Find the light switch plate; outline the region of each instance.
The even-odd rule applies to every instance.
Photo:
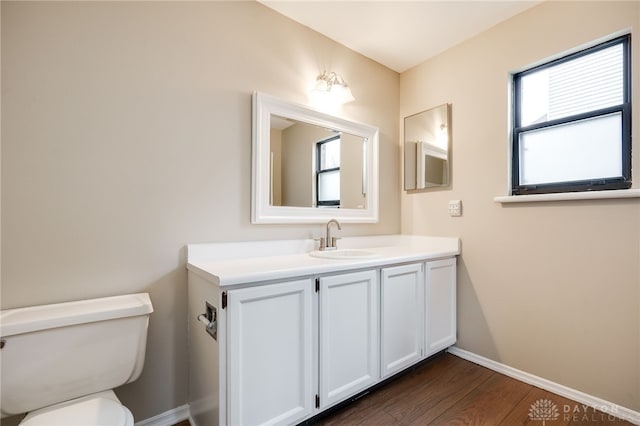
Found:
[[[454,217],[458,217],[462,215],[462,211],[461,200],[449,200],[448,208],[450,216]]]

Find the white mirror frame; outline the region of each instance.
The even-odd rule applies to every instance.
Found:
[[[379,132],[376,127],[350,121],[321,112],[302,105],[290,103],[260,92],[253,93],[252,160],[252,202],[251,223],[259,224],[324,223],[333,218],[346,223],[378,223],[378,138]],[[270,199],[270,122],[272,114],[366,138],[366,207],[361,209],[271,206]]]

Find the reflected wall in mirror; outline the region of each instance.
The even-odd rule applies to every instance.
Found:
[[[378,173],[377,154],[378,132],[377,128],[336,117],[300,105],[289,103],[262,93],[253,93],[253,108],[252,223],[322,223],[334,218],[347,222],[377,222],[378,212]]]
[[[443,105],[409,116],[405,118],[404,129],[404,190],[422,190],[436,188],[449,187],[451,168],[451,104],[443,104]]]

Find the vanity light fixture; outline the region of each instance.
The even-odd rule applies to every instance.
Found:
[[[342,77],[333,72],[328,72],[325,70],[317,77],[314,87],[311,92],[311,98],[320,99],[334,103],[341,104],[347,103],[355,100],[349,87]]]
[[[437,132],[436,137],[436,142],[435,140],[436,145],[445,150],[446,152],[448,145],[449,141],[447,124],[443,123],[439,125],[439,132]]]

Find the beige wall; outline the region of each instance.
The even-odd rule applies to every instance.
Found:
[[[508,73],[562,52],[625,29],[633,29],[634,76],[634,129],[640,128],[639,109],[640,42],[636,38],[640,22],[640,2],[547,2],[511,19],[401,75],[401,123],[403,117],[448,102],[453,104],[453,182],[451,190],[402,195],[402,232],[408,233],[462,237],[462,255],[459,267],[458,347],[635,410],[640,408],[640,200],[587,201],[502,205],[493,201],[494,196],[506,195],[508,182]],[[455,218],[447,216],[448,199],[463,199],[463,217]],[[635,149],[633,163],[635,187],[640,188],[640,150]]]
[[[363,192],[363,163],[363,138],[344,133],[341,136],[341,161],[340,174],[341,180],[340,190],[341,208],[364,208],[366,205],[366,196]]]
[[[315,181],[315,167],[314,163],[316,143],[332,135],[331,131],[322,127],[302,122],[298,122],[282,131],[282,205],[289,206],[310,207],[315,204],[315,195],[314,191]]]
[[[151,318],[146,367],[140,379],[117,392],[139,421],[187,402],[185,243],[196,242],[310,237],[323,231],[322,225],[271,226],[250,224],[251,95],[254,89],[299,103],[307,103],[306,90],[324,68],[338,72],[348,81],[357,100],[343,107],[342,116],[380,127],[381,188],[380,223],[343,226],[342,235],[386,234],[400,232],[400,193],[398,133],[398,74],[254,2],[42,2],[2,2],[2,309],[134,292],[150,292],[155,311]]]

